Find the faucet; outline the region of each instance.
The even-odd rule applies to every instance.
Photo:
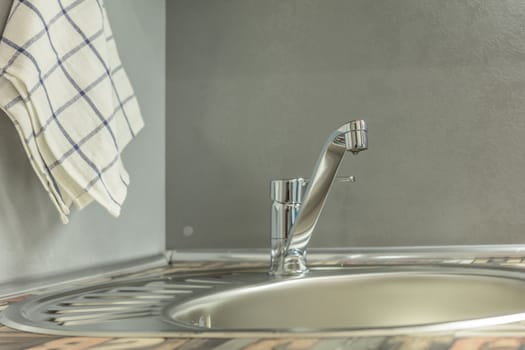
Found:
[[[270,273],[277,276],[296,276],[305,274],[308,270],[306,262],[306,249],[321,213],[332,185],[336,179],[337,171],[346,152],[350,151],[353,155],[367,149],[367,126],[365,120],[355,120],[344,124],[330,134],[315,165],[313,173],[309,180],[300,178],[271,181],[272,215],[272,245]],[[344,181],[353,181],[353,177],[349,177]]]

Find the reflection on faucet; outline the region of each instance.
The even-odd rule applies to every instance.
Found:
[[[343,125],[331,133],[318,159],[311,177],[308,181],[301,178],[286,180],[280,180],[272,181],[271,195],[273,200],[272,213],[272,254],[271,273],[275,275],[300,275],[308,271],[306,264],[306,248],[310,240],[331,187],[336,177],[337,171],[346,151],[356,154],[367,149],[367,127],[364,120],[354,120]]]

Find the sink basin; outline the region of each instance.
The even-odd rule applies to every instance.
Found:
[[[510,322],[525,319],[525,282],[521,274],[503,273],[501,271],[457,268],[391,268],[368,269],[357,273],[312,272],[308,277],[285,280],[277,279],[215,293],[173,305],[167,309],[167,315],[176,322],[188,326],[219,331],[285,331],[298,332],[317,331],[392,330],[406,331],[410,329],[434,331],[486,326]]]

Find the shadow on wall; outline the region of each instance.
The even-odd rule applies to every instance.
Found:
[[[61,224],[60,218],[32,168],[17,132],[9,118],[1,111],[0,114],[0,240],[8,240],[12,242],[30,240],[35,244],[24,244],[25,251],[38,246],[37,241],[45,239],[46,233],[53,232],[52,228]]]

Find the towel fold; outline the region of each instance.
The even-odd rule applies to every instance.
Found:
[[[66,224],[73,203],[81,208],[95,200],[107,209],[113,216],[118,216],[126,196],[129,178],[119,154],[144,125],[133,90],[121,63],[102,0],[14,0],[0,43],[0,107],[14,123],[33,167]]]

